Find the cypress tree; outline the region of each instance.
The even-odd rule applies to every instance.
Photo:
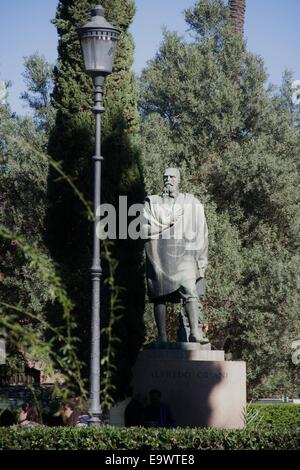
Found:
[[[89,11],[96,3],[89,0],[59,0],[55,22],[59,35],[58,62],[55,71],[55,84],[53,96],[53,102],[57,112],[56,125],[49,142],[49,152],[55,160],[61,162],[62,168],[86,199],[92,200],[92,168],[91,159],[94,143],[94,118],[91,110],[93,97],[91,80],[84,71],[79,42],[75,30],[89,20]],[[106,9],[106,18],[122,31],[117,49],[113,73],[106,81],[105,90],[105,105],[106,111],[103,116],[102,135],[102,153],[104,157],[102,184],[102,201],[117,204],[119,195],[127,195],[130,202],[140,202],[143,197],[143,188],[139,162],[137,132],[139,125],[137,106],[135,79],[130,69],[133,61],[134,44],[128,29],[135,12],[134,2],[130,0],[122,1],[115,1],[104,0],[101,5]],[[91,225],[86,216],[86,209],[69,185],[65,181],[57,180],[57,175],[51,174],[49,196],[51,203],[48,219],[49,243],[53,256],[58,262],[69,293],[76,306],[75,313],[82,339],[82,357],[88,364],[90,327],[91,291],[89,268],[91,264]],[[121,336],[119,356],[125,375],[116,377],[119,395],[129,380],[129,365],[134,359],[142,339],[142,319],[144,295],[144,288],[141,249],[136,243],[125,240],[114,242],[113,255],[119,263],[115,281],[123,289],[121,303],[124,308],[118,330],[113,333]],[[105,305],[108,294],[105,282],[105,264],[102,282],[102,320],[107,322]],[[135,293],[133,302],[133,288]]]
[[[118,195],[127,195],[128,207],[135,203],[142,203],[144,199],[144,190],[139,148],[139,117],[137,103],[137,93],[135,77],[131,69],[134,58],[134,44],[131,34],[128,30],[135,13],[135,5],[134,0],[103,0],[102,4],[106,9],[108,21],[115,21],[115,26],[123,31],[119,40],[114,67],[114,73],[108,77],[104,102],[106,110],[103,116],[103,152],[106,168],[104,178],[104,199],[118,207]],[[134,362],[143,339],[143,319],[145,298],[143,252],[143,242],[139,240],[117,240],[114,245],[113,254],[118,263],[116,282],[123,290],[120,298],[123,309],[123,317],[114,333],[121,341],[116,360],[119,366],[115,378],[117,389],[121,393],[126,394],[130,378],[130,367]]]

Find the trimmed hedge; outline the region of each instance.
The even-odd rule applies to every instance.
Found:
[[[251,413],[252,410],[257,412],[257,425],[260,429],[260,427],[276,429],[293,428],[300,428],[300,405],[284,403],[280,404],[250,404],[248,408]]]
[[[203,449],[210,450],[285,450],[300,449],[300,405],[288,404],[250,404],[247,412],[254,417],[248,429],[242,430],[224,430],[179,428],[175,429],[147,428],[121,428],[106,426],[99,429],[88,428],[52,427],[41,426],[34,428],[23,428],[18,426],[0,427],[0,449],[9,450],[142,450],[199,450]]]
[[[0,428],[0,448],[4,450],[175,450],[288,450],[300,450],[300,430],[294,430],[245,430],[237,431],[187,428],[169,429],[153,428],[149,429],[141,428],[119,428],[107,426],[98,429],[90,428],[65,428],[59,427],[55,428],[43,427],[44,426],[28,429],[17,426],[6,428]]]

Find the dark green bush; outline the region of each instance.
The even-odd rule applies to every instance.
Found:
[[[17,421],[17,414],[16,412],[9,409],[3,409],[5,410],[0,410],[0,427],[9,426],[14,425]]]
[[[132,450],[169,450],[192,449],[229,450],[300,449],[300,405],[288,404],[249,404],[247,413],[255,418],[249,421],[249,428],[244,430],[223,430],[180,428],[172,430],[168,429],[120,428],[107,426],[100,429],[85,428],[41,427],[27,429],[16,426],[0,428],[0,449],[19,450]],[[6,425],[12,424],[9,421]]]
[[[120,428],[107,426],[99,429],[87,428],[53,428],[41,427],[26,429],[16,426],[0,429],[0,448],[4,450],[127,450],[178,450],[182,449],[197,450],[251,450],[300,449],[300,432],[296,430],[245,430],[240,431],[234,430],[223,430],[180,428],[174,430],[157,428],[148,429],[142,428]]]
[[[255,410],[257,413],[257,417],[256,422],[258,427],[261,428],[261,427],[273,429],[300,428],[300,405],[284,403],[280,404],[250,404],[248,408],[250,413]]]

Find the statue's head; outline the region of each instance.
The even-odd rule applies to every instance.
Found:
[[[180,172],[178,168],[167,168],[164,173],[163,177],[164,185],[164,193],[168,193],[172,196],[173,195],[179,191],[180,177]]]

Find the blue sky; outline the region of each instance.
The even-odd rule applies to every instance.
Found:
[[[13,110],[19,113],[26,113],[26,109],[19,99],[19,95],[25,89],[22,79],[23,63],[23,57],[31,54],[36,51],[45,56],[48,61],[54,63],[56,58],[57,44],[56,28],[49,22],[55,15],[57,0],[0,0],[1,11],[0,22],[0,80],[10,80],[12,84],[9,100]],[[280,84],[283,69],[287,68],[293,71],[296,79],[300,79],[300,0],[247,0],[245,35],[248,45],[248,49],[260,55],[264,58],[271,83]],[[136,45],[136,51],[134,69],[138,74],[149,59],[153,57],[162,39],[162,26],[165,25],[168,29],[177,31],[181,34],[185,34],[187,28],[181,11],[194,4],[194,0],[136,0],[137,14],[131,29]]]

